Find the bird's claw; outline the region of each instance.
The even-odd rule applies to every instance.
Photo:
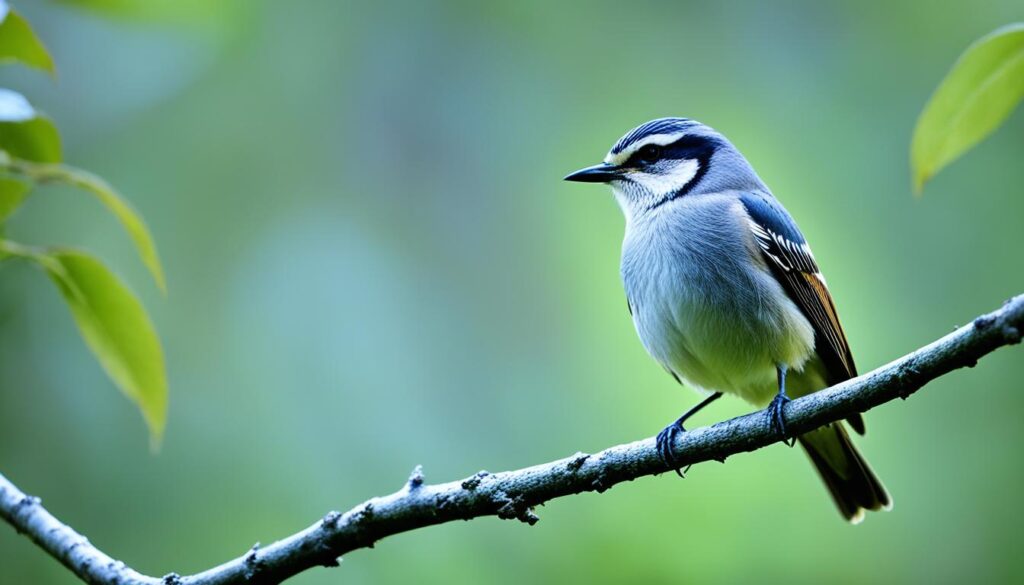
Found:
[[[766,410],[767,415],[770,428],[772,432],[779,436],[783,443],[790,447],[795,445],[796,439],[787,434],[784,418],[784,406],[790,402],[790,398],[783,392],[779,392],[772,401]]]
[[[681,465],[675,456],[674,450],[674,446],[677,436],[686,432],[681,422],[678,420],[670,424],[657,435],[656,440],[656,446],[661,459],[667,468],[674,471],[681,477],[685,477],[683,471],[681,471]]]

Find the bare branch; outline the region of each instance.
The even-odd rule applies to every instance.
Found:
[[[314,566],[335,566],[340,555],[372,545],[384,537],[436,524],[485,516],[515,519],[532,524],[538,520],[532,508],[552,499],[589,491],[603,492],[618,483],[664,472],[653,437],[590,455],[582,453],[554,462],[502,473],[480,472],[464,480],[434,485],[424,484],[422,470],[416,468],[403,488],[390,495],[371,499],[344,513],[331,512],[305,530],[264,547],[254,545],[244,556],[187,578],[172,574],[159,579],[141,575],[101,552],[42,508],[38,499],[26,496],[0,474],[0,515],[89,584],[225,585],[278,583]],[[928,382],[960,367],[973,367],[978,359],[1002,346],[1019,343],[1024,325],[1024,294],[1007,301],[1003,307],[918,350],[862,376],[791,402],[786,406],[786,428],[796,435],[898,398],[906,398]],[[711,460],[723,461],[733,454],[755,450],[781,440],[770,429],[761,411],[681,434],[675,445],[677,457],[685,466]]]
[[[160,580],[142,575],[115,560],[93,546],[86,538],[58,520],[42,507],[39,498],[24,494],[0,474],[0,515],[19,532],[26,535],[85,582],[91,584],[157,584]]]

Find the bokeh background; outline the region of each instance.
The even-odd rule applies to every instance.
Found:
[[[160,297],[119,226],[89,196],[59,187],[39,192],[10,224],[12,237],[32,243],[68,243],[98,252],[140,293],[158,326],[168,359],[172,406],[163,450],[152,455],[140,414],[109,382],[83,344],[58,294],[35,268],[11,261],[0,268],[0,471],[107,552],[152,575],[196,572],[303,528],[325,513],[398,489],[417,463],[433,482],[524,466],[652,435],[697,399],[651,362],[634,335],[617,273],[623,221],[607,189],[561,182],[565,173],[598,160],[622,132],[652,117],[683,114],[712,124],[735,142],[797,218],[825,269],[862,371],[874,368],[949,331],[1024,289],[1020,236],[1024,220],[1024,116],[1019,111],[997,135],[937,177],[920,200],[911,197],[908,156],[911,129],[931,90],[970,41],[1024,15],[1019,0],[965,2],[941,8],[932,1],[786,2],[443,2],[369,3],[323,1],[105,2],[106,12],[30,0],[16,2],[56,57],[58,79],[8,66],[0,78],[55,118],[64,135],[67,160],[109,178],[148,218],[168,271],[169,296]],[[895,509],[854,527],[843,524],[803,455],[780,446],[692,469],[685,482],[667,474],[547,504],[536,527],[489,518],[403,534],[347,556],[339,569],[308,571],[293,583],[775,582],[812,583],[1011,581],[1024,577],[1018,534],[1023,522],[1024,352],[1013,347],[870,413],[862,448],[895,496]],[[0,526],[0,584],[75,583],[70,574],[13,530]],[[737,400],[725,400],[699,415],[704,425],[747,411]]]

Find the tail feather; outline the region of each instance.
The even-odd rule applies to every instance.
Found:
[[[799,440],[831,494],[833,499],[841,514],[851,523],[859,523],[863,518],[864,510],[891,509],[892,501],[888,492],[852,443],[842,423],[834,423],[800,436]]]

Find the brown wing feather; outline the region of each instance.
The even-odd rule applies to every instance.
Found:
[[[820,323],[816,323],[816,328],[825,332],[829,340],[829,344],[842,366],[842,375],[845,380],[856,376],[857,372],[845,333],[837,314],[833,300],[819,273],[812,274],[801,273],[808,287],[813,291],[814,301],[824,314],[823,318],[819,318]]]
[[[828,384],[832,385],[856,376],[857,371],[847,339],[831,296],[809,247],[805,242],[797,243],[774,232],[751,219],[751,227],[761,251],[776,278],[811,323],[815,332],[815,350],[825,366]],[[846,420],[859,435],[864,433],[863,418],[858,414]]]

